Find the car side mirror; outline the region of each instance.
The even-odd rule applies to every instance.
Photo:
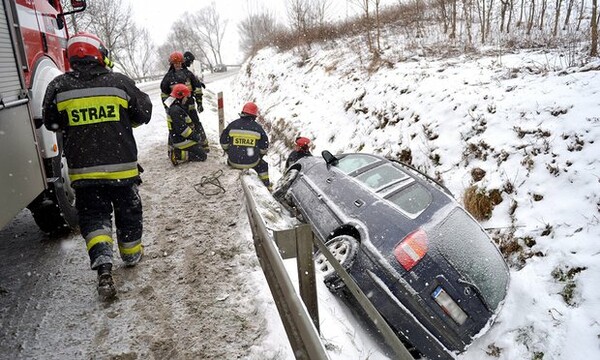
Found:
[[[333,165],[336,165],[338,162],[338,158],[337,158],[327,150],[323,150],[321,154],[326,163],[328,168]]]

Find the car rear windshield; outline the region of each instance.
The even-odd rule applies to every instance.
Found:
[[[351,154],[353,155],[348,155],[338,160],[338,162],[335,166],[343,172],[343,173],[348,174],[361,168],[381,160],[378,159],[378,158],[364,154]]]
[[[432,232],[428,232],[431,240],[430,244],[438,250],[461,274],[463,280],[476,285],[485,301],[494,311],[505,296],[509,279],[509,274],[504,261],[501,255],[489,237],[477,223],[460,208],[455,208],[444,221],[435,228]]]

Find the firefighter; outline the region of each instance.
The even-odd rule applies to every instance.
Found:
[[[296,137],[295,143],[294,150],[290,153],[286,162],[286,170],[291,165],[303,157],[312,156],[312,154],[310,151],[310,139],[303,137]]]
[[[180,51],[175,51],[169,55],[170,68],[163,78],[160,85],[161,91],[161,97],[164,103],[169,96],[174,85],[183,83],[190,89],[191,94],[196,94],[195,101],[188,101],[186,110],[193,122],[195,129],[202,137],[201,143],[206,153],[209,152],[209,146],[204,129],[198,115],[198,111],[203,112],[202,99],[202,88],[206,86],[189,70],[184,68],[184,56]],[[166,112],[168,112],[169,104],[164,104]]]
[[[166,103],[170,103],[167,117],[170,141],[172,148],[169,156],[173,165],[176,166],[180,163],[188,161],[205,161],[207,157],[206,153],[200,144],[201,140],[201,135],[196,132],[193,128],[192,120],[187,111],[187,102],[192,101],[190,89],[184,84],[175,84],[172,89],[170,96]]]
[[[98,292],[102,299],[111,299],[117,294],[112,276],[113,248],[112,214],[115,216],[116,234],[120,256],[127,267],[135,266],[143,255],[142,240],[143,221],[141,199],[138,192],[139,170],[137,163],[137,148],[132,128],[150,122],[152,110],[150,98],[136,87],[134,81],[122,74],[111,72],[112,64],[109,59],[107,49],[97,36],[87,33],[77,33],[67,41],[67,54],[72,71],[58,76],[48,84],[43,103],[43,123],[49,130],[62,132],[64,141],[64,154],[68,163],[71,185],[75,191],[81,233],[85,240],[92,269],[98,272]]]
[[[250,101],[244,105],[240,114],[240,118],[229,123],[220,136],[220,142],[221,146],[228,156],[228,165],[237,169],[254,169],[263,183],[270,189],[271,187],[268,170],[268,164],[262,157],[266,155],[269,144],[268,136],[260,124],[255,121],[258,114],[258,109],[256,104]]]
[[[192,79],[192,88],[193,90],[192,95],[195,101],[190,104],[192,107],[195,103],[197,106],[197,110],[200,114],[204,111],[203,104],[203,88],[206,88],[205,84],[189,69],[195,60],[194,54],[189,51],[185,51],[183,55],[184,59],[183,66],[183,70],[187,72],[187,76]]]

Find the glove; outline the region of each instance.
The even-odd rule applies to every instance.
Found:
[[[202,102],[197,102],[197,111],[200,113],[202,113],[204,110]]]
[[[203,82],[199,82],[199,86],[202,88],[206,88],[206,86]]]

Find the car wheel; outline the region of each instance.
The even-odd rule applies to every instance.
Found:
[[[276,188],[273,193],[274,198],[281,202],[288,202],[286,198],[287,191],[288,191],[292,184],[298,176],[299,171],[296,169],[291,169],[284,174],[284,175],[279,181]]]
[[[347,235],[340,235],[326,242],[325,244],[334,257],[346,271],[348,270],[354,262],[357,256],[360,244],[354,237]],[[320,273],[323,276],[325,285],[333,292],[341,291],[346,285],[322,252],[318,251],[314,255],[316,271]]]

